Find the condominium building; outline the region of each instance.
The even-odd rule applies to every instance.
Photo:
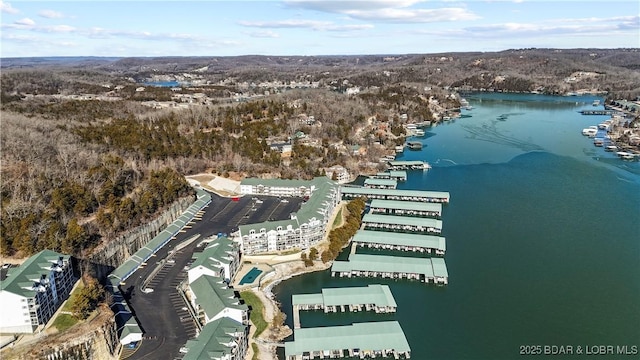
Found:
[[[186,353],[182,360],[243,360],[246,355],[248,344],[248,327],[230,318],[221,318],[205,325],[197,338],[189,341],[180,351]]]
[[[246,194],[255,194],[288,197],[303,197],[307,199],[301,206],[297,213],[292,213],[289,220],[269,221],[261,223],[242,225],[234,235],[240,239],[243,252],[247,254],[286,250],[293,248],[307,249],[323,239],[326,231],[327,224],[335,208],[341,200],[340,187],[336,182],[324,177],[317,177],[310,181],[296,180],[261,179],[246,179],[241,182],[241,193]]]
[[[188,281],[191,283],[201,276],[206,275],[219,277],[228,282],[232,281],[241,265],[240,260],[241,256],[240,245],[226,237],[218,237],[208,244],[203,251],[194,253],[194,260],[188,271]]]
[[[61,254],[50,250],[44,250],[28,258],[23,264],[4,273],[0,282],[0,308],[2,309],[0,317],[0,333],[33,333],[38,326],[46,324],[64,301],[68,298],[76,280],[74,276],[70,256]]]
[[[192,307],[196,312],[200,322],[204,325],[221,318],[230,318],[242,324],[248,324],[249,318],[249,311],[248,306],[240,301],[233,289],[229,288],[222,278],[206,275],[202,275],[189,284],[189,295]]]

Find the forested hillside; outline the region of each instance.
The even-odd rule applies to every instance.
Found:
[[[375,167],[387,149],[404,142],[402,125],[408,121],[436,121],[446,110],[461,107],[455,89],[481,89],[497,91],[535,91],[559,94],[584,88],[610,92],[609,97],[633,99],[640,95],[640,60],[637,49],[604,50],[600,49],[555,50],[551,49],[522,49],[493,53],[477,53],[377,56],[274,57],[98,59],[70,61],[3,59],[1,81],[1,197],[0,249],[3,255],[26,256],[44,248],[84,256],[100,243],[113,239],[118,233],[148,220],[176,199],[194,194],[182,176],[205,171],[226,175],[231,172],[254,176],[263,174],[286,178],[308,178],[322,174],[324,167],[340,164],[355,173],[364,167]],[[176,87],[140,87],[140,82],[157,79],[174,81],[187,79],[197,85]],[[291,141],[292,155],[283,156],[274,144]],[[159,109],[161,101],[174,103]],[[367,152],[352,152],[360,147]]]

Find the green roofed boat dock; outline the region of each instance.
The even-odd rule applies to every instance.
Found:
[[[442,230],[442,221],[437,219],[390,215],[385,215],[366,213],[362,219],[363,226],[365,230],[378,230],[396,232],[430,234],[440,234]]]
[[[374,199],[407,201],[419,202],[448,203],[450,199],[450,195],[449,192],[434,191],[412,190],[386,189],[379,189],[351,186],[341,186],[341,192],[343,200],[348,200],[364,196],[371,200]]]
[[[380,179],[393,179],[397,181],[406,181],[407,177],[407,172],[405,171],[389,171],[387,172],[379,172],[375,175],[373,177]]]
[[[365,179],[364,183],[364,187],[368,188],[391,189],[396,189],[397,185],[397,180],[393,179],[383,179],[377,178],[373,177],[375,178],[369,178]]]
[[[348,261],[334,261],[331,270],[332,276],[349,277],[355,276],[376,277],[398,279],[412,279],[421,281],[427,283],[444,284],[448,284],[448,273],[446,264],[443,258],[419,258],[378,255],[356,254],[351,253],[349,257]]]
[[[360,287],[324,288],[321,293],[309,294],[298,294],[292,295],[292,300],[294,319],[294,328],[300,328],[299,313],[300,310],[322,310],[326,313],[338,312],[338,308],[343,313],[347,309],[352,312],[365,311],[375,311],[375,313],[391,313],[396,311],[397,305],[388,285],[370,284],[371,285]]]
[[[365,230],[358,230],[352,240],[354,247],[358,246],[378,249],[393,250],[408,251],[432,253],[433,252],[437,255],[444,256],[446,249],[446,242],[444,237],[428,235],[389,232]]]
[[[415,217],[426,217],[439,219],[442,214],[442,203],[422,203],[402,201],[373,199],[371,202],[370,208],[372,214],[382,214]]]
[[[356,323],[349,325],[294,329],[294,341],[285,343],[285,360],[298,360],[318,358],[341,358],[345,356],[362,358],[391,357],[398,359],[402,356],[406,359],[410,358],[411,350],[401,327],[397,321],[383,321],[379,322]]]

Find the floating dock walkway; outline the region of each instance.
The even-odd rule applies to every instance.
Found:
[[[298,294],[292,295],[292,300],[294,319],[294,329],[300,329],[299,310],[322,310],[326,313],[339,312],[344,312],[348,310],[352,312],[365,311],[373,311],[376,313],[391,313],[396,311],[397,305],[389,287],[387,285],[372,284],[361,287],[330,288],[322,289],[322,293],[308,294]]]
[[[398,360],[401,356],[406,359],[410,358],[411,350],[401,327],[397,321],[383,321],[379,322],[355,323],[351,325],[294,329],[294,341],[285,343],[285,360],[298,360],[320,358],[341,358],[346,356],[363,358],[386,357],[393,357]]]
[[[349,277],[355,276],[374,277],[397,279],[413,279],[421,281],[425,283],[448,284],[448,274],[445,262],[443,258],[419,258],[377,255],[355,254],[350,254],[348,261],[334,261],[331,270],[332,276]]]
[[[389,232],[365,230],[358,230],[352,240],[353,248],[358,246],[371,248],[391,250],[410,251],[418,252],[435,253],[435,255],[444,256],[446,251],[446,242],[444,237],[428,235]]]

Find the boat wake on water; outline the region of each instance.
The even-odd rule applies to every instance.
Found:
[[[452,163],[454,165],[459,165],[456,162],[450,159],[437,159],[435,163],[435,164],[439,164],[441,160],[444,161],[446,161]]]

